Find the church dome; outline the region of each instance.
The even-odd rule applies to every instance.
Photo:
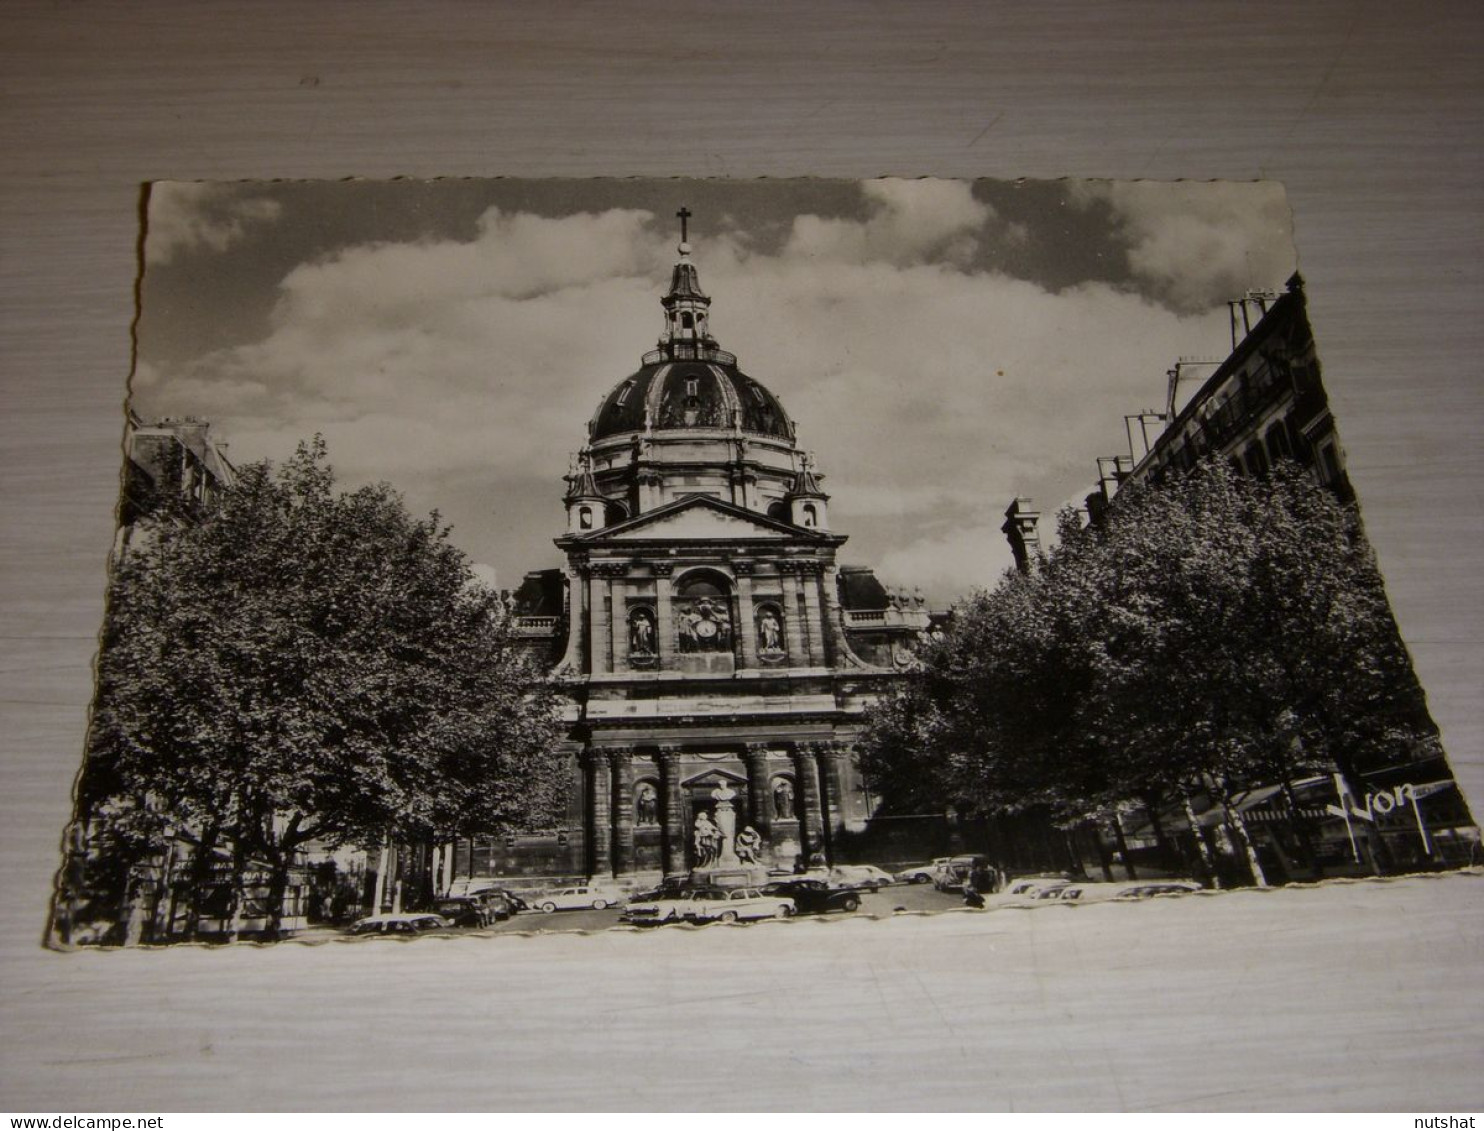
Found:
[[[685,429],[738,431],[793,441],[794,427],[775,395],[738,368],[736,356],[719,348],[709,329],[710,298],[702,288],[687,237],[688,209],[681,209],[682,232],[669,289],[661,300],[666,324],[657,349],[643,356],[640,370],[623,380],[603,399],[589,426],[589,442],[631,433]]]
[[[699,429],[734,430],[792,440],[794,427],[780,402],[767,388],[738,369],[733,355],[705,346],[656,351],[646,356],[640,370],[623,380],[604,398],[590,424],[590,441],[646,430]]]

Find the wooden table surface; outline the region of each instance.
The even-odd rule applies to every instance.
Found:
[[[1351,470],[1399,619],[1466,795],[1484,806],[1483,489],[1481,254],[1484,8],[1475,3],[981,4],[412,3],[102,3],[12,0],[0,25],[0,289],[3,484],[0,488],[0,635],[3,639],[0,993],[67,1000],[55,1013],[30,1009],[27,1032],[5,1025],[0,1098],[18,1081],[21,1045],[46,1041],[96,1069],[124,1106],[210,1107],[212,1093],[154,1076],[146,1089],[119,1054],[130,1024],[89,1025],[89,1001],[66,990],[80,959],[39,951],[44,912],[81,746],[117,484],[124,384],[129,368],[140,182],[152,179],[469,175],[942,176],[1279,179],[1287,185],[1314,326]],[[395,1075],[439,1054],[413,1024],[398,1068],[370,1067],[298,1047],[262,1095],[304,1097],[316,1073],[365,1071],[364,1105],[396,1105]],[[126,969],[158,1007],[136,1018],[140,1030],[199,1022],[164,955]],[[1459,1041],[1446,1016],[1420,1010],[1406,1020],[1408,1040],[1445,1051]],[[858,930],[834,973],[844,981],[869,975],[870,933]],[[624,977],[624,956],[598,939],[584,973],[598,982]],[[567,1060],[553,1031],[551,1056],[522,1066],[554,1084],[586,1069]],[[407,985],[377,986],[391,1008],[420,1017]],[[847,1052],[870,1026],[811,1036]],[[663,1028],[653,1032],[655,1074],[671,1073]],[[898,1093],[898,1106],[930,1106],[952,1093]],[[25,1096],[65,1103],[76,1082],[49,1096],[31,1077]],[[289,953],[273,963],[288,985],[303,975]],[[1478,961],[1458,972],[1471,994],[1480,988]],[[218,1026],[232,1026],[230,992],[216,1002]],[[756,1041],[788,1042],[753,1015]]]

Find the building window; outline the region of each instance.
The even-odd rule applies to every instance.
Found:
[[[801,526],[808,528],[816,527],[818,518],[815,506],[811,503],[805,503],[801,509],[802,517]]]
[[[590,507],[584,506],[579,509],[579,527],[584,530],[590,530],[593,526],[593,512]]]

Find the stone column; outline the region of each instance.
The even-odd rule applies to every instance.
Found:
[[[567,639],[561,667],[568,672],[578,672],[583,669],[586,652],[583,610],[586,587],[586,566],[574,561],[567,571],[567,584],[566,591],[568,624],[567,629]]]
[[[769,749],[766,744],[748,743],[744,755],[748,779],[749,822],[771,847],[771,797],[768,755]]]
[[[630,670],[627,660],[628,648],[628,626],[624,615],[626,608],[626,585],[611,578],[607,582],[607,592],[610,603],[610,635],[612,651],[612,670],[617,673]]]
[[[608,594],[610,583],[595,566],[590,568],[588,587],[588,620],[590,632],[591,652],[589,669],[592,674],[601,674],[610,671],[609,621]]]
[[[605,877],[611,875],[611,771],[606,750],[592,747],[587,753],[587,797],[586,830],[590,876]]]
[[[785,641],[788,653],[788,667],[808,666],[808,657],[804,643],[803,628],[797,594],[798,563],[785,561],[779,563],[784,605],[785,627]]]
[[[809,629],[808,648],[810,666],[823,666],[828,662],[824,644],[824,631],[825,625],[821,607],[819,567],[817,563],[801,563],[805,601]]]
[[[756,630],[754,612],[752,581],[754,563],[750,561],[736,561],[732,563],[737,580],[737,630],[741,637],[742,666],[749,669],[758,667]]]
[[[812,747],[807,745],[796,745],[792,754],[798,791],[800,845],[806,864],[814,853],[825,849],[822,834],[821,802],[816,764]]]
[[[839,834],[844,831],[846,815],[844,791],[845,775],[842,770],[841,761],[843,748],[836,744],[824,744],[815,748],[823,795],[821,809],[827,850],[833,859]]]
[[[658,562],[653,565],[656,589],[657,645],[659,670],[673,670],[676,645],[674,628],[670,578],[673,572],[673,564],[668,562]]]
[[[634,871],[634,802],[632,750],[627,748],[613,748],[608,751],[612,775],[613,803],[612,815],[613,839],[613,871],[620,876]]]
[[[667,875],[685,870],[685,834],[679,772],[680,751],[675,747],[666,746],[659,749],[657,757],[661,778],[660,799],[661,806],[663,867]]]

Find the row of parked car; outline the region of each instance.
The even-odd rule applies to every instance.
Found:
[[[761,887],[743,887],[728,889],[708,886],[692,887],[681,881],[674,881],[634,897],[620,917],[623,922],[638,925],[661,925],[669,923],[733,922],[766,919],[786,919],[796,915],[835,911],[852,912],[860,908],[862,888],[833,884],[826,879],[800,876],[795,878],[770,882]],[[872,877],[870,890],[876,890]]]
[[[1063,878],[1033,878],[1019,881],[1009,886],[1006,894],[1025,899],[1071,902],[1095,899],[1134,899],[1160,895],[1177,895],[1202,890],[1201,885],[1192,881],[1167,880],[1130,885],[1104,884],[1073,881]]]

